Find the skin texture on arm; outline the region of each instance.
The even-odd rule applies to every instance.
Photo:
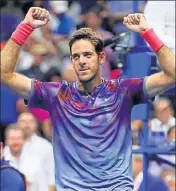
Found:
[[[174,85],[176,81],[176,76],[175,78],[176,73],[175,62],[175,56],[169,48],[164,45],[160,48],[160,50],[156,52],[157,57],[159,61],[162,71],[158,73],[152,75],[148,77],[147,78],[146,83],[146,87],[147,93],[149,97],[152,97],[156,95],[165,91]],[[124,17],[124,22],[123,22],[126,26],[129,29],[135,32],[137,32],[141,34],[150,29],[143,14],[130,14],[126,17]]]
[[[21,96],[27,99],[29,98],[29,94],[31,87],[31,80],[28,78],[22,75],[18,74],[14,72],[17,61],[21,48],[21,46],[17,44],[12,40],[10,39],[4,48],[1,52],[1,82],[13,91],[17,93]]]
[[[5,85],[10,89],[15,92],[19,95],[26,99],[29,99],[29,96],[31,88],[31,79],[28,78],[22,75],[15,73],[15,68],[19,55],[21,49],[21,45],[19,45],[11,39],[10,39],[4,48],[1,53],[1,82]],[[34,29],[38,27],[44,26],[49,20],[49,12],[44,9],[36,7],[31,7],[33,8],[30,8],[24,19],[22,23],[28,25],[29,25]],[[20,38],[19,35],[18,38]]]
[[[152,75],[147,78],[146,83],[147,92],[149,97],[152,97],[156,95],[165,91],[175,84],[176,76],[175,60],[175,56],[169,48],[165,46],[163,46],[156,54],[160,64],[162,71],[158,73]]]

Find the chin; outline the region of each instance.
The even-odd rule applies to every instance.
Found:
[[[86,75],[88,76],[84,75],[86,76],[78,76],[79,81],[82,82],[88,82],[92,80],[92,78],[93,80],[95,76],[90,76]]]

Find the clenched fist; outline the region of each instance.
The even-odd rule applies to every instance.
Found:
[[[50,18],[49,17],[49,12],[45,9],[38,7],[31,7],[28,11],[23,21],[24,24],[28,24],[34,28],[37,28],[42,26],[49,22]]]
[[[141,34],[142,33],[149,29],[149,27],[143,14],[137,13],[133,14],[129,14],[126,18],[125,16],[124,19],[123,24],[129,29],[135,32],[137,32]]]

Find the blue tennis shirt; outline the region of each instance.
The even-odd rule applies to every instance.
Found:
[[[131,110],[134,105],[148,102],[145,86],[145,78],[141,78],[123,79],[121,78],[116,80],[105,80],[93,90],[90,96],[86,95],[85,91],[80,89],[78,85],[78,81],[70,84],[65,81],[59,82],[40,82],[34,79],[32,81],[32,87],[29,102],[29,106],[34,107],[39,107],[49,111],[53,126],[53,145],[55,161],[56,175],[56,185],[58,191],[133,191],[132,166],[132,161],[131,157],[132,149],[132,140],[130,124]]]

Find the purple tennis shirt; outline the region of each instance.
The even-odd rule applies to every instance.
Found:
[[[105,80],[92,91],[91,95],[87,95],[84,90],[81,90],[78,85],[78,81],[71,84],[65,81],[59,82],[40,82],[33,79],[29,102],[29,107],[39,107],[49,111],[53,126],[53,137],[52,139],[55,159],[56,185],[58,191],[133,191],[132,166],[132,161],[131,157],[132,153],[132,140],[130,124],[131,122],[131,111],[133,106],[137,104],[150,102],[146,94],[145,83],[145,78],[136,78],[126,79],[120,78],[116,80]]]

